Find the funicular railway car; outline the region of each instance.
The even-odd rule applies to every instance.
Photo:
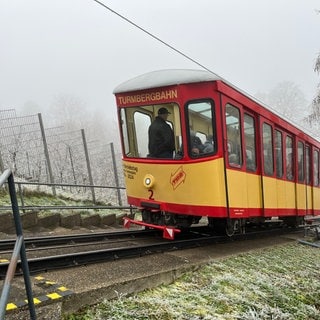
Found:
[[[203,217],[207,217],[209,226],[216,232],[224,231],[229,235],[244,231],[247,223],[262,223],[276,216],[289,225],[295,226],[301,223],[306,215],[320,215],[319,158],[320,143],[304,132],[256,100],[221,78],[209,72],[200,70],[162,70],[141,75],[118,86],[114,91],[116,98],[123,155],[123,165],[128,203],[139,208],[142,214],[142,220],[125,219],[126,226],[134,223],[163,230],[166,238],[172,239],[175,233],[196,223]],[[171,127],[174,138],[174,149],[170,156],[156,156],[150,152],[149,127],[164,109],[167,114],[164,121]]]

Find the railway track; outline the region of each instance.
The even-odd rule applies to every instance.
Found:
[[[75,244],[84,243],[95,242],[111,240],[120,240],[123,238],[136,238],[143,237],[147,235],[151,235],[156,232],[153,230],[132,230],[128,231],[106,232],[87,233],[67,235],[51,236],[30,237],[24,239],[26,249],[34,248],[38,248],[52,246],[59,246]],[[12,249],[15,243],[15,239],[6,239],[4,240],[0,240],[0,254],[4,252]]]
[[[275,236],[294,231],[291,229],[280,228],[271,230],[257,231],[252,231],[242,235],[236,235],[231,238],[224,236],[212,236],[205,227],[195,227],[189,232],[183,234],[173,241],[164,240],[159,233],[153,230],[142,230],[100,233],[30,238],[25,239],[30,274],[35,274],[45,272],[49,270],[59,269],[110,261],[159,253],[167,252],[173,250],[192,248],[217,243],[254,239],[258,237]],[[0,258],[7,257],[9,259],[10,249],[14,244],[14,240],[2,240],[0,243]],[[0,279],[4,279],[9,265],[9,261],[3,261],[0,265]],[[16,270],[16,275],[22,275],[21,265],[19,261]]]

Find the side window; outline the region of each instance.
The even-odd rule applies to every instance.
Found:
[[[273,170],[274,166],[273,161],[273,149],[272,144],[273,146],[272,135],[272,128],[269,124],[265,123],[263,123],[263,129],[262,136],[263,142],[262,140],[263,150],[263,157],[264,173],[267,175],[273,175]]]
[[[214,105],[212,101],[195,101],[188,104],[187,107],[189,129],[188,144],[189,155],[194,158],[208,156],[214,154],[216,151],[216,130],[214,112]]]
[[[310,146],[306,146],[306,182],[308,185],[311,184],[312,179],[311,174],[311,158],[312,160],[311,154],[311,150]]]
[[[313,166],[314,186],[318,186],[319,184],[319,152],[318,150],[314,150],[313,155]]]
[[[225,115],[226,119],[227,132],[228,150],[228,159],[229,165],[233,166],[237,166],[242,165],[242,156],[241,133],[240,110],[237,108],[227,103]]]
[[[286,177],[287,179],[292,181],[294,177],[294,173],[293,158],[293,141],[292,137],[288,136],[286,136],[286,147],[285,145],[286,151]]]
[[[130,150],[129,147],[128,133],[127,122],[126,116],[125,109],[122,108],[120,111],[120,118],[121,128],[123,139],[124,150],[124,154],[128,155]]]
[[[246,169],[249,171],[255,171],[257,167],[256,160],[256,151],[255,142],[256,136],[255,121],[253,117],[251,115],[245,114],[244,117],[244,136],[246,155]]]
[[[278,178],[282,178],[283,176],[283,149],[282,136],[282,132],[275,130],[275,143],[276,169],[276,175]]]
[[[298,152],[297,156],[298,164],[298,181],[300,182],[304,182],[304,174],[305,176],[304,169],[304,150],[304,146],[303,142],[299,141],[298,144],[298,148],[297,152]]]
[[[151,117],[148,115],[138,111],[134,113],[134,125],[136,133],[137,148],[138,152],[138,157],[146,157],[148,153],[148,143],[146,139],[147,136],[148,138],[148,129],[151,123]]]

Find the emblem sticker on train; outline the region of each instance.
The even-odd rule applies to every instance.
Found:
[[[171,173],[170,182],[172,185],[173,189],[176,189],[182,182],[183,184],[186,178],[186,174],[181,165],[177,170],[177,171],[172,174]]]

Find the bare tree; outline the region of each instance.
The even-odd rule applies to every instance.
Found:
[[[55,97],[50,109],[48,113],[50,117],[50,125],[59,125],[65,126],[72,130],[80,128],[86,125],[87,121],[90,121],[90,112],[87,110],[89,109],[85,103],[76,97],[69,95],[63,94],[65,95],[59,95]]]
[[[292,82],[288,81],[283,81],[275,86],[269,93],[259,93],[255,96],[259,99],[268,105],[279,113],[293,121],[299,123],[306,115],[306,111],[307,101],[305,98],[304,94],[296,84]]]
[[[306,117],[305,117],[304,121],[314,133],[317,137],[320,137],[319,130],[320,132],[320,84],[319,82],[314,99],[312,101],[311,106],[311,110],[310,114]],[[320,74],[320,53],[319,53],[316,59],[314,66],[314,72],[316,72],[319,76]],[[320,14],[320,10],[316,10],[317,14]]]
[[[310,114],[306,117],[304,118],[304,122],[306,123],[315,134],[317,136],[319,136],[320,124],[320,84],[319,82],[315,97],[312,101],[311,106],[311,110]],[[320,74],[320,52],[315,62],[314,71],[319,74]]]
[[[319,83],[315,98],[312,101],[311,108],[311,113],[308,117],[309,123],[312,124],[315,122],[319,122],[320,116],[320,83]],[[315,64],[314,71],[320,74],[320,53]]]

